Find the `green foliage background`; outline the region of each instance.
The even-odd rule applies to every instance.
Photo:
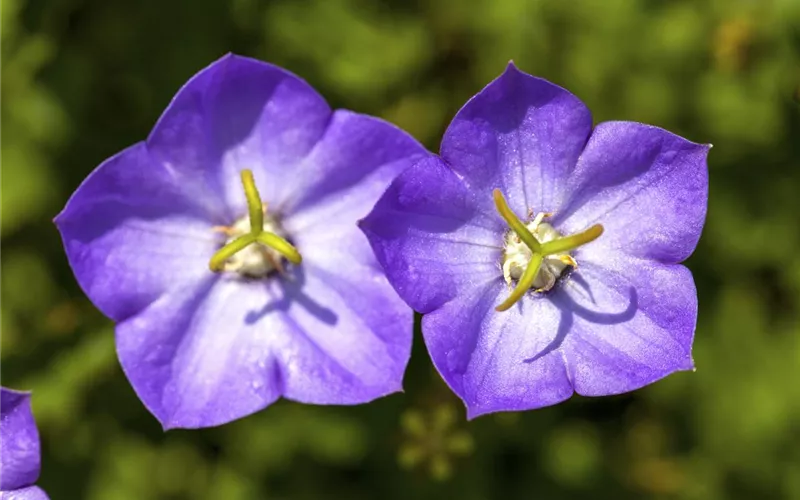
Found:
[[[55,500],[396,498],[657,499],[800,499],[800,128],[800,3],[796,0],[438,0],[280,0],[265,2],[254,0],[2,0],[2,385],[32,390],[43,442],[42,484]],[[526,413],[489,416],[467,423],[461,406],[432,370],[418,333],[403,393],[361,407],[312,407],[282,402],[259,414],[216,429],[164,432],[133,394],[115,359],[112,324],[98,313],[77,288],[51,220],[83,178],[106,157],[145,137],[173,94],[191,75],[229,50],[283,65],[308,80],[336,106],[379,115],[405,128],[435,151],[440,135],[458,108],[513,60],[523,69],[568,87],[588,104],[597,120],[637,120],[669,128],[697,142],[713,142],[708,222],[697,252],[688,263],[697,280],[701,308],[695,346],[696,373],[681,373],[633,394],[601,399],[575,398],[556,407]]]

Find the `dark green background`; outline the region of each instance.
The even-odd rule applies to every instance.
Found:
[[[639,1],[633,0],[466,0],[372,2],[365,0],[136,0],[2,0],[2,385],[32,390],[43,442],[43,470],[40,482],[55,500],[396,498],[531,499],[800,499],[800,107],[796,104],[800,79],[800,2],[796,0]],[[174,93],[192,74],[230,50],[288,67],[314,85],[334,105],[381,116],[407,129],[434,150],[447,123],[461,105],[514,60],[522,69],[568,87],[588,104],[597,120],[637,120],[665,127],[697,142],[711,142],[709,219],[696,254],[689,261],[699,288],[700,314],[694,353],[697,373],[681,373],[630,395],[597,399],[576,398],[555,407],[527,413],[485,416],[467,424],[461,404],[442,386],[418,334],[403,393],[360,407],[313,407],[281,402],[257,415],[213,430],[164,432],[135,396],[116,363],[111,324],[92,307],[75,284],[52,219],[82,179],[103,159],[144,138]]]

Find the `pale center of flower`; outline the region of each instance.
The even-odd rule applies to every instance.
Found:
[[[283,268],[282,260],[283,256],[273,248],[265,245],[251,244],[228,258],[223,265],[223,271],[230,272],[235,272],[245,277],[254,278],[262,278],[277,270],[282,272]],[[250,216],[244,216],[231,225],[225,232],[229,237],[225,244],[230,244],[239,237],[251,233]],[[285,238],[285,233],[275,219],[265,214],[263,221],[263,230]]]
[[[583,231],[569,236],[563,236],[549,224],[542,221],[551,214],[541,212],[528,224],[523,223],[509,207],[500,189],[494,189],[493,196],[498,213],[508,224],[510,229],[504,237],[504,251],[502,267],[505,280],[510,284],[512,280],[518,281],[508,298],[496,307],[496,311],[506,311],[525,296],[528,291],[532,289],[538,292],[542,292],[552,289],[567,266],[577,267],[577,263],[570,255],[571,250],[592,242],[603,234],[603,225],[595,224]]]
[[[296,248],[284,238],[282,229],[275,219],[268,214],[267,206],[261,202],[260,196],[256,187],[252,171],[245,169],[240,172],[248,208],[248,215],[236,221],[233,226],[216,227],[213,229],[227,235],[228,239],[224,245],[214,253],[209,262],[209,269],[214,272],[228,271],[238,273],[243,276],[258,278],[266,277],[269,273],[275,270],[283,273],[282,257],[296,266],[302,262],[302,257]]]
[[[529,247],[524,243],[516,232],[509,230],[504,237],[504,250],[502,268],[505,281],[509,284],[520,279],[531,260],[533,253]],[[532,282],[530,288],[543,293],[553,288],[558,280],[569,266],[576,266],[575,262],[567,252],[544,256],[538,272]],[[541,221],[548,215],[540,212],[535,219],[526,225],[528,229],[538,242],[542,244],[559,239],[563,236],[551,224]]]

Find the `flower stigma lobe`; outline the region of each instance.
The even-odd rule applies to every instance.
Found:
[[[283,272],[281,259],[285,258],[293,264],[298,264],[303,260],[296,248],[280,235],[281,231],[280,226],[274,218],[267,216],[266,204],[262,204],[261,199],[255,184],[252,172],[248,169],[241,171],[241,178],[248,206],[248,215],[238,220],[231,227],[216,227],[215,230],[225,233],[229,237],[224,246],[213,255],[209,263],[209,268],[214,272],[226,271],[235,272],[247,277],[256,278],[265,277],[275,270]]]
[[[504,238],[504,250],[502,266],[504,279],[510,285],[513,280],[517,280],[517,285],[506,300],[496,307],[497,312],[507,310],[522,298],[530,288],[539,293],[551,290],[568,267],[577,268],[577,262],[567,252],[597,239],[603,232],[602,225],[596,224],[582,232],[564,237],[551,225],[542,221],[553,214],[539,212],[529,224],[523,223],[509,207],[500,190],[495,188],[493,195],[497,211],[509,225],[509,229]]]

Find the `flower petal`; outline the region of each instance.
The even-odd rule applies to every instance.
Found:
[[[536,211],[553,211],[560,207],[566,188],[566,181],[591,133],[592,121],[590,112],[578,98],[561,87],[519,71],[513,64],[509,64],[505,72],[470,100],[458,113],[446,131],[441,146],[441,155],[456,173],[464,177],[465,183],[474,191],[486,193],[479,201],[490,206],[492,189],[500,188],[506,196],[510,207],[519,214],[526,214],[530,208]]]
[[[317,231],[333,224],[352,225],[370,211],[377,200],[396,176],[411,165],[429,154],[413,137],[391,124],[380,119],[343,110],[336,110],[323,136],[295,172],[294,191],[278,209],[285,218],[283,222],[289,233],[298,234],[307,230]]]
[[[505,298],[507,287],[501,279],[496,279],[492,283],[457,297],[440,308],[424,316],[422,322],[423,335],[434,365],[450,387],[466,404],[469,418],[492,412],[534,409],[558,403],[569,398],[573,392],[563,357],[558,347],[570,328],[569,315],[564,315],[548,298],[528,296],[506,312],[498,312],[493,309]]]
[[[234,219],[246,213],[246,204],[238,173],[243,169],[252,169],[263,200],[279,205],[292,190],[292,184],[299,177],[294,170],[322,136],[331,115],[331,110],[322,97],[307,83],[292,73],[267,63],[241,56],[227,55],[195,75],[177,94],[158,122],[147,141],[155,157],[183,181],[200,180],[223,194],[231,211],[228,215]]]
[[[276,352],[285,370],[285,397],[299,402],[319,404],[360,404],[402,390],[402,379],[410,355],[413,327],[413,313],[397,296],[378,267],[357,265],[341,260],[337,268],[318,267],[309,261],[304,270],[304,279],[292,293],[292,304],[282,320],[293,330],[283,338],[282,345]],[[332,258],[327,264],[336,264]]]
[[[563,309],[572,311],[573,325],[562,346],[569,364],[576,392],[587,397],[624,393],[640,388],[676,371],[693,369],[691,350],[697,316],[697,300],[696,291],[690,270],[680,265],[658,263],[624,257],[600,262],[579,259],[580,266],[565,285],[561,296],[564,300]]]
[[[0,492],[0,499],[5,500],[49,500],[49,498],[41,488],[34,486],[24,488],[12,491],[4,491]]]
[[[280,396],[282,376],[271,352],[272,339],[276,334],[274,326],[248,319],[248,314],[259,311],[272,301],[270,291],[260,284],[223,277],[210,277],[200,284],[183,287],[163,296],[139,314],[117,325],[116,342],[119,359],[125,372],[139,397],[166,429],[175,427],[192,428],[219,425],[252,413],[272,403]]]
[[[390,281],[402,298],[416,311],[428,313],[472,287],[478,287],[501,274],[498,265],[501,254],[504,229],[499,216],[483,214],[462,181],[437,157],[429,157],[402,173],[391,185],[372,211],[360,224]]]
[[[315,207],[301,212],[301,216],[285,223],[295,237],[293,241],[303,256],[302,275],[305,284],[298,284],[297,301],[313,310],[311,298],[325,302],[339,316],[332,331],[323,331],[322,325],[305,325],[314,317],[307,315],[295,316],[294,320],[304,333],[297,338],[310,340],[303,349],[309,354],[300,360],[308,366],[297,366],[298,362],[287,359],[286,366],[296,366],[287,386],[285,397],[305,402],[337,402],[331,397],[342,398],[353,389],[346,386],[351,383],[335,382],[343,387],[339,396],[331,391],[331,383],[320,378],[329,376],[320,371],[330,364],[325,357],[358,361],[358,369],[339,370],[334,366],[329,370],[342,372],[342,377],[352,379],[354,384],[363,385],[364,396],[349,396],[368,399],[399,390],[403,374],[410,352],[414,314],[391,287],[366,238],[356,225],[354,217],[364,214],[347,206],[336,208],[333,201],[322,206],[332,206],[330,214]],[[368,210],[361,200],[377,198],[386,187],[379,182],[366,187],[363,192],[354,192],[345,197],[363,210]],[[295,227],[312,212],[323,218],[302,229]],[[306,294],[300,293],[300,285]],[[317,354],[323,359],[314,359]]]
[[[606,122],[597,126],[588,143],[569,182],[570,198],[555,221],[564,233],[581,231],[598,222],[604,224],[605,234],[587,249],[597,256],[611,252],[624,252],[634,256],[656,259],[666,263],[677,263],[686,259],[697,245],[705,219],[708,194],[708,174],[706,160],[710,146],[693,143],[660,128],[631,122]]]
[[[115,321],[121,321],[145,308],[173,287],[196,281],[209,274],[208,261],[220,242],[220,236],[213,234],[214,208],[202,203],[210,198],[187,199],[181,184],[169,171],[154,164],[143,142],[123,151],[105,162],[88,177],[73,195],[55,222],[60,230],[70,264],[81,287],[99,309]]]
[[[37,480],[40,470],[40,446],[38,432],[31,409],[30,398],[30,393],[0,388],[0,466],[2,470],[0,477],[0,490],[6,491],[18,489],[31,485]]]
[[[345,284],[326,274],[321,278],[304,262],[289,279],[258,282],[227,277],[211,278],[201,286],[173,291],[134,318],[119,324],[117,328],[117,349],[123,368],[140,398],[166,428],[192,428],[219,425],[245,416],[264,408],[282,396],[310,403],[341,404],[363,403],[400,389],[401,381],[410,348],[411,311],[391,305],[386,309],[379,308],[366,296],[378,301],[392,301],[388,286],[378,280]]]

